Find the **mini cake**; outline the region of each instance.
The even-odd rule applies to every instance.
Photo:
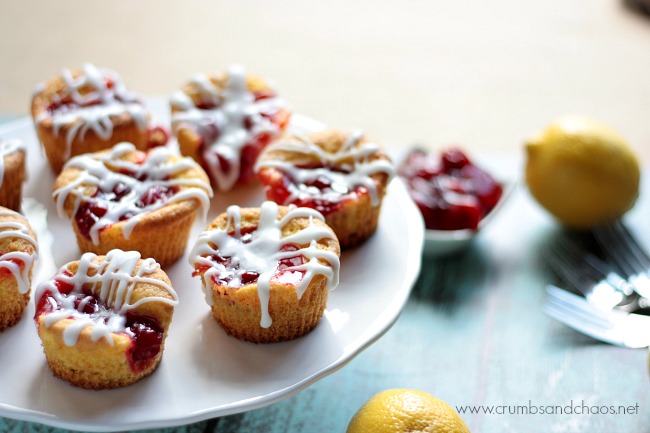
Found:
[[[197,75],[178,92],[173,95],[171,102],[173,132],[176,136],[182,153],[191,157],[201,164],[210,177],[214,187],[223,191],[229,190],[237,184],[246,184],[255,179],[253,166],[260,152],[267,144],[280,135],[287,125],[290,116],[282,101],[264,80],[258,77],[246,74],[240,66],[231,66],[227,73],[209,76]]]
[[[297,338],[312,330],[323,315],[329,291],[335,288],[338,283],[340,247],[334,234],[317,211],[308,208],[280,207],[274,202],[264,202],[260,208],[241,209],[237,206],[230,206],[227,212],[217,217],[199,237],[190,255],[190,263],[195,269],[194,276],[200,276],[208,303],[216,320],[228,334],[243,340],[259,343],[275,342]]]
[[[63,266],[54,277],[39,284],[35,293],[36,312],[34,317],[47,361],[54,375],[78,387],[93,389],[109,389],[129,385],[152,373],[160,363],[167,333],[178,298],[166,274],[153,259],[142,259],[139,252],[114,250],[102,257],[88,252],[79,260]]]
[[[15,210],[20,212],[22,197],[22,187],[26,177],[26,153],[24,144],[19,139],[4,140],[0,137],[0,206]]]
[[[368,140],[361,131],[346,133],[335,130],[326,130],[306,136],[296,135],[284,137],[268,147],[259,158],[256,169],[265,188],[266,197],[282,205],[292,204],[316,209],[324,215],[327,223],[335,232],[343,249],[361,243],[376,230],[381,204],[388,184],[394,173],[390,159],[381,152],[378,145]]]
[[[51,167],[57,173],[71,156],[107,149],[120,142],[127,141],[133,143],[140,149],[146,149],[148,144],[148,133],[149,115],[138,96],[127,91],[119,76],[113,71],[98,68],[90,64],[85,64],[81,70],[64,70],[62,74],[38,86],[34,92],[31,108],[37,134],[42,144]]]
[[[26,219],[21,215],[11,210],[0,207],[0,331],[14,325],[19,321],[30,298],[31,280],[34,262],[37,257],[38,249],[33,230]]]
[[[184,252],[189,234],[199,208],[207,212],[212,191],[206,173],[192,159],[172,153],[168,147],[157,147],[146,153],[138,150],[130,143],[120,143],[109,150],[77,156],[68,161],[55,182],[53,195],[60,215],[71,219],[80,251],[103,254],[115,248],[138,251],[145,257],[155,258],[163,267],[179,258]]]

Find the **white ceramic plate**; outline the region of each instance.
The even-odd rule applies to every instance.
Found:
[[[423,225],[417,209],[409,198],[401,182],[394,180],[384,201],[378,232],[363,245],[342,255],[341,284],[332,292],[324,317],[313,332],[297,340],[276,344],[258,345],[241,341],[226,335],[211,316],[198,280],[192,277],[186,255],[167,270],[180,299],[169,333],[162,362],[156,372],[134,385],[112,391],[90,391],[76,388],[54,377],[46,364],[33,321],[34,305],[30,304],[20,323],[0,334],[0,415],[65,428],[90,431],[107,431],[175,426],[263,407],[292,395],[340,368],[387,331],[401,312],[419,270],[423,233]],[[30,119],[23,119],[3,126],[0,130],[2,138],[19,138],[27,142],[29,175],[25,193],[25,213],[36,228],[40,246],[40,255],[34,278],[35,284],[54,275],[56,268],[80,256],[69,222],[56,216],[50,194],[54,178],[39,148]],[[216,195],[209,216],[209,220],[233,203],[245,206],[258,206],[263,198],[260,187],[234,193]],[[164,99],[148,100],[156,123],[168,124],[169,117]],[[295,124],[311,130],[318,123],[296,115]],[[208,222],[197,222],[190,238],[191,244]]]

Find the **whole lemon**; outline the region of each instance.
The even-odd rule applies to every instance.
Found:
[[[362,406],[352,418],[347,429],[347,433],[403,433],[407,432],[438,433],[470,433],[469,429],[463,420],[454,409],[444,402],[423,391],[402,388],[385,390],[376,394]]]
[[[634,204],[639,193],[640,166],[636,156],[622,137],[615,131],[589,118],[576,116],[566,116],[551,124],[536,138],[526,143],[527,160],[526,169],[526,182],[531,193],[540,204],[560,221],[570,227],[584,229],[617,219],[630,209]]]

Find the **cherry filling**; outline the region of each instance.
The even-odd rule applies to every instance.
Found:
[[[165,127],[158,125],[148,129],[147,134],[147,148],[152,149],[150,148],[165,146],[169,141],[170,137],[170,133]]]
[[[368,193],[367,188],[361,186],[357,186],[350,190],[344,191],[337,189],[333,189],[331,180],[323,176],[319,176],[302,184],[298,184],[288,173],[282,171],[282,176],[273,176],[273,170],[262,170],[259,174],[260,179],[265,186],[265,192],[267,199],[286,205],[293,204],[299,207],[308,207],[317,210],[324,215],[328,215],[337,211],[346,203]],[[309,170],[322,167],[296,167]],[[343,172],[335,167],[330,167],[331,171]],[[314,189],[319,190],[318,194],[311,193]]]
[[[127,352],[131,369],[136,372],[141,371],[148,367],[160,352],[163,340],[164,332],[159,324],[158,320],[152,317],[140,315],[131,311],[126,313],[126,327],[132,338],[133,343]]]
[[[241,269],[240,264],[234,261],[232,256],[223,256],[217,253],[209,257],[215,263],[218,270],[212,277],[213,282],[218,285],[233,287],[241,287],[245,285],[256,283],[260,276],[259,272],[252,270]],[[278,260],[275,274],[272,279],[277,282],[283,284],[297,284],[303,278],[305,271],[290,269],[291,267],[298,266],[304,263],[305,259],[301,254],[295,254]],[[252,240],[252,234],[255,230],[254,226],[253,228],[243,229],[240,240],[243,244],[249,244]],[[281,247],[280,251],[287,252],[299,251],[300,247],[293,244],[286,244]],[[193,274],[195,276],[205,272],[211,267],[203,265],[199,265]],[[233,285],[233,280],[239,280],[239,285]],[[235,233],[233,232],[228,234],[235,238]]]
[[[439,160],[421,150],[414,150],[401,165],[398,172],[406,181],[410,195],[418,206],[423,215],[427,229],[445,230],[476,229],[481,219],[495,207],[503,192],[503,187],[486,172],[473,164],[465,154],[457,149],[449,149],[443,152]]]
[[[283,284],[291,284],[296,285],[301,281],[306,271],[291,269],[288,268],[299,266],[305,263],[305,257],[301,255],[297,255],[281,259],[278,261],[277,272],[273,279],[277,282]],[[300,247],[293,244],[286,244],[281,247],[281,251],[285,252],[290,251],[299,251]]]
[[[13,274],[9,269],[8,267],[2,265],[2,262],[5,261],[14,263],[18,265],[21,271],[24,267],[25,263],[21,260],[17,258],[12,258],[6,259],[1,256],[3,255],[0,255],[0,278],[9,277],[9,276],[13,276]]]
[[[36,302],[36,306],[34,318],[38,324],[38,317],[44,314],[50,313],[60,306],[54,297],[51,291],[46,290]],[[71,283],[65,281],[59,278],[55,278],[53,282],[58,292],[63,295],[67,296],[73,291],[74,287]],[[62,272],[64,276],[70,277],[73,275],[66,270]]]
[[[164,332],[156,318],[139,314],[133,311],[128,311],[125,316],[125,330],[120,332],[131,337],[132,344],[127,351],[128,362],[133,372],[138,372],[148,367],[160,352],[162,344]],[[91,289],[84,287],[78,292],[74,292],[74,285],[60,279],[55,279],[54,283],[59,293],[66,298],[73,297],[73,304],[76,311],[90,316],[95,320],[107,323],[110,317],[116,314],[98,299]],[[64,308],[51,291],[45,291],[37,302],[35,317],[37,324],[39,316]]]
[[[107,213],[110,208],[114,207],[124,199],[124,197],[131,193],[131,189],[124,183],[118,182],[112,189],[108,191],[99,187],[97,189],[91,197],[92,201],[83,200],[75,215],[75,221],[80,232],[85,237],[90,238],[90,232],[93,226]],[[135,209],[132,208],[119,216],[119,221],[127,220],[137,214],[139,209],[143,209],[159,202],[165,202],[178,192],[178,187],[161,185],[153,185],[138,197],[134,199],[133,205]],[[144,174],[137,176],[135,173],[124,170],[120,173],[136,179],[142,182],[147,180],[148,176]]]

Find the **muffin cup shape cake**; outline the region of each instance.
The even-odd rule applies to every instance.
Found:
[[[195,269],[194,276],[200,276],[208,303],[216,320],[227,333],[237,338],[257,343],[268,343],[294,339],[307,333],[317,325],[324,312],[329,292],[338,284],[340,248],[336,237],[318,212],[309,208],[281,207],[272,202],[264,202],[260,208],[243,208],[230,206],[227,212],[217,217],[199,237],[190,255],[190,263]]]
[[[125,141],[131,142],[139,149],[146,149],[148,144],[148,128],[150,116],[138,96],[127,91],[119,75],[112,71],[98,68],[91,64],[85,64],[81,70],[64,70],[61,74],[38,86],[34,92],[31,109],[38,137],[44,147],[49,164],[56,173],[60,172],[65,162],[72,156],[107,149],[118,143]]]
[[[35,260],[38,254],[38,248],[35,235],[28,221],[21,215],[7,208],[0,207],[0,331],[16,324],[21,318],[30,297],[32,273]]]
[[[335,232],[343,248],[354,246],[364,241],[375,232],[378,222],[381,204],[388,184],[394,174],[394,169],[390,160],[374,142],[369,141],[361,131],[345,132],[329,129],[309,135],[292,135],[283,137],[265,149],[256,165],[259,177],[265,187],[266,198],[282,205],[294,204],[298,206],[314,208],[323,214],[327,223]]]
[[[35,291],[36,312],[34,317],[47,361],[54,375],[78,387],[93,389],[109,389],[129,385],[152,373],[157,367],[161,359],[168,330],[178,298],[166,274],[153,259],[142,259],[139,252],[114,250],[102,257],[88,252],[79,260],[63,266],[54,277],[41,283]]]
[[[181,153],[191,157],[201,164],[208,174],[215,188],[224,191],[230,190],[235,186],[249,183],[256,180],[253,170],[254,164],[261,150],[281,134],[289,122],[290,114],[284,103],[264,80],[257,76],[247,75],[239,65],[232,65],[226,73],[208,76],[200,74],[194,77],[179,91],[172,96],[171,102],[173,134],[177,137]]]
[[[191,159],[176,154],[166,147],[158,147],[147,152],[137,151],[132,143],[120,143],[109,150],[77,156],[68,161],[55,182],[53,195],[60,215],[70,217],[80,251],[104,254],[115,248],[138,251],[145,257],[155,258],[162,267],[171,264],[184,253],[190,231],[199,208],[203,207],[205,217],[212,193],[207,176],[200,166]]]
[[[8,208],[16,211],[20,211],[21,207],[23,184],[26,178],[26,152],[24,144],[19,139],[4,140],[0,137],[0,206]]]

